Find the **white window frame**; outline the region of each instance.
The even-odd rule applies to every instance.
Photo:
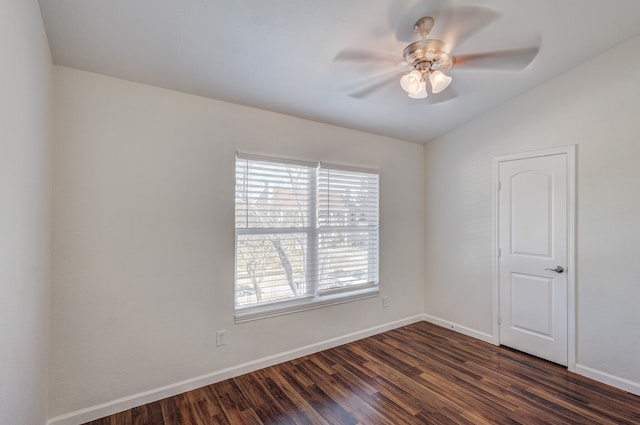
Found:
[[[234,318],[237,323],[277,316],[378,296],[379,292],[379,202],[380,195],[379,171],[372,169],[316,162],[293,160],[238,152],[236,156],[236,164],[234,168],[237,173],[238,161],[264,161],[284,165],[288,164],[314,167],[316,171],[313,177],[310,203],[311,209],[307,226],[301,227],[273,228],[239,228],[235,226],[234,267]],[[375,247],[368,250],[368,276],[373,276],[374,280],[366,283],[340,288],[319,291],[318,266],[318,236],[323,232],[331,232],[331,228],[319,228],[317,219],[318,209],[318,175],[321,169],[336,170],[349,173],[364,173],[368,175],[375,175],[375,229],[370,226],[364,229],[374,232]],[[256,234],[274,234],[278,233],[307,233],[307,270],[306,281],[307,293],[298,297],[244,306],[238,306],[237,290],[238,278],[238,236]],[[340,231],[364,231],[361,227],[341,227]]]

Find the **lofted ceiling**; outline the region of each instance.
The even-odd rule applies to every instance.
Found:
[[[423,144],[575,66],[589,66],[589,61],[600,53],[640,32],[640,0],[348,0],[39,0],[55,64],[71,67],[211,98]],[[450,88],[458,96],[436,104],[431,102],[437,95],[431,95],[429,101],[410,99],[394,81],[362,99],[351,97],[353,87],[374,81],[373,77],[387,72],[388,63],[353,63],[334,59],[344,49],[354,48],[397,56],[399,64],[414,22],[423,15],[436,14],[435,38],[439,33],[437,12],[471,6],[489,9],[498,17],[454,49],[454,54],[474,53],[520,47],[539,41],[540,51],[528,67],[521,71],[471,70],[450,70],[454,80]],[[599,77],[594,75],[593,83],[598,84]],[[611,67],[626,66],[622,62]]]

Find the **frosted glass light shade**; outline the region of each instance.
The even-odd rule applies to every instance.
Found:
[[[431,72],[429,79],[430,80],[432,91],[435,94],[439,93],[445,89],[450,85],[452,81],[452,77],[448,76],[442,72],[438,70]]]
[[[417,99],[422,99],[428,97],[428,94],[426,88],[426,83],[424,80],[420,81],[419,87],[417,91],[413,93],[409,93],[408,95],[410,98]]]
[[[416,70],[414,70],[409,73],[403,76],[400,81],[401,86],[405,91],[411,95],[412,93],[416,93],[420,90],[421,82],[424,83],[422,80],[422,76],[420,72]]]

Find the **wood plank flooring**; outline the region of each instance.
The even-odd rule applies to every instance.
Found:
[[[303,424],[390,424],[640,424],[640,397],[574,374],[559,366],[504,347],[497,347],[425,322],[421,322],[221,382],[90,422],[86,425],[106,425]]]

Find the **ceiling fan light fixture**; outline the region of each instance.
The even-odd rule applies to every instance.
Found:
[[[432,93],[437,94],[444,90],[450,85],[452,81],[452,77],[448,76],[438,69],[434,71],[430,72],[429,78],[431,85]]]
[[[413,99],[423,99],[429,96],[428,95],[426,88],[426,82],[422,79],[419,84],[419,87],[417,91],[413,93],[409,93],[408,96]]]
[[[410,96],[419,92],[424,82],[422,75],[418,70],[413,70],[401,78],[400,81],[401,86]]]

